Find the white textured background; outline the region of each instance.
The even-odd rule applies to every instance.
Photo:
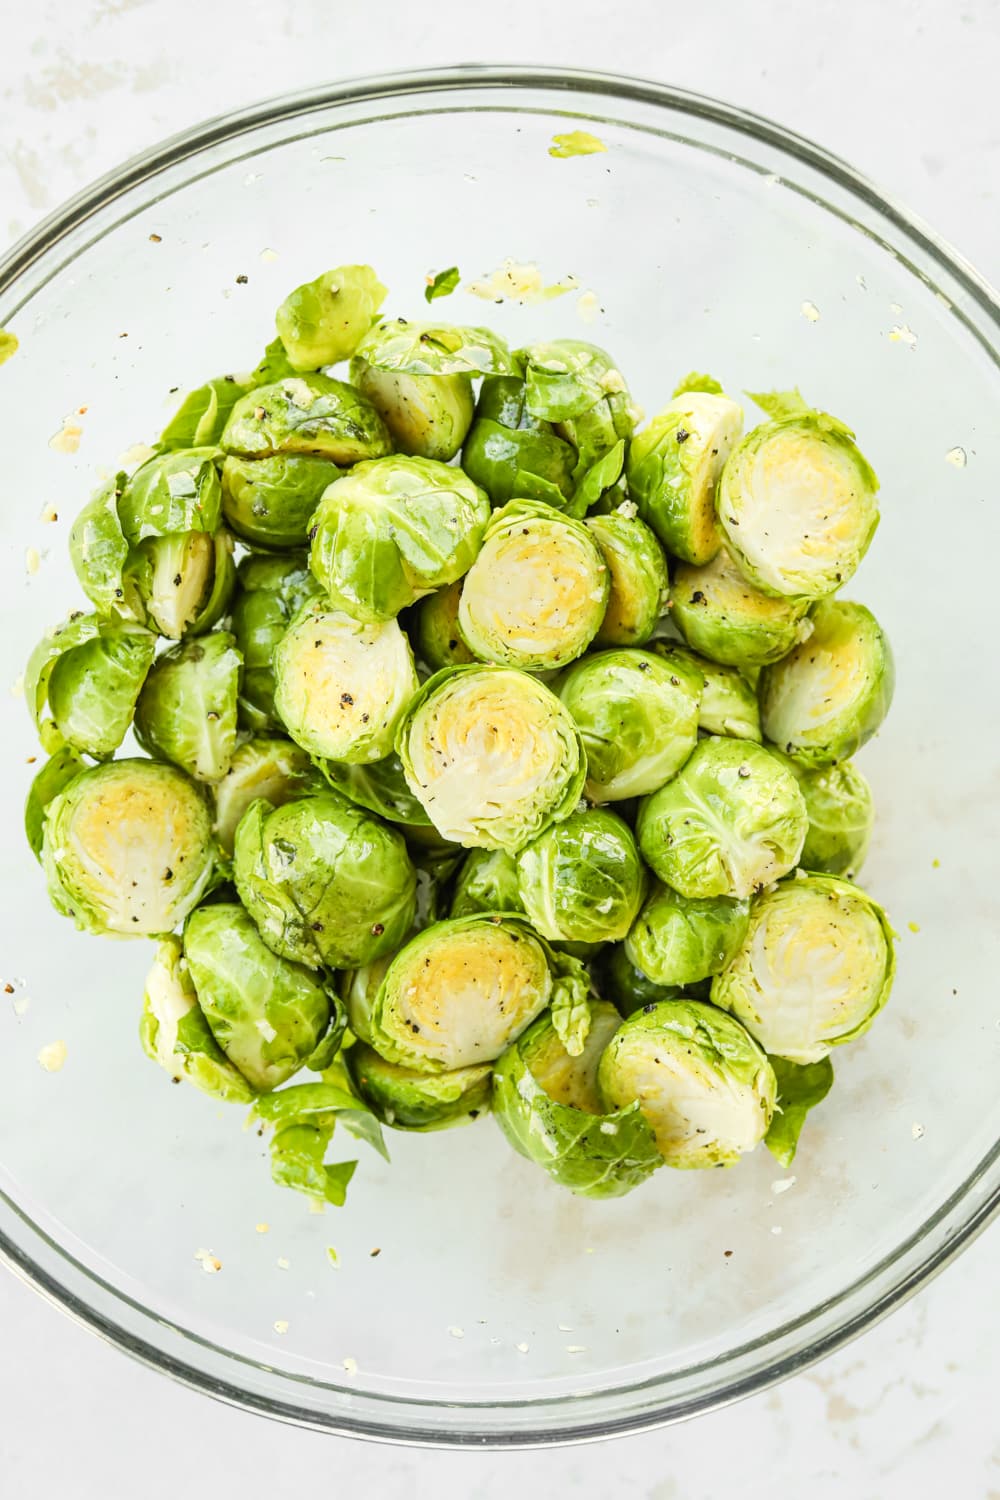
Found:
[[[492,5],[468,0],[299,1],[257,7],[245,0],[0,0],[0,249],[70,194],[126,156],[201,118],[277,92],[354,74],[472,60],[540,62],[640,73],[717,96],[767,114],[842,154],[921,213],[996,282],[1000,277],[1000,118],[1000,2],[987,0],[514,0]],[[1000,1500],[1000,1436],[995,1393],[1000,1364],[996,1291],[1000,1229],[993,1228],[939,1281],[886,1323],[827,1363],[762,1397],[688,1426],[591,1448],[530,1454],[424,1453],[363,1446],[268,1424],[190,1394],[109,1351],[0,1272],[0,1495],[5,1500],[202,1500],[368,1492],[376,1500],[498,1500],[513,1493],[525,1500],[621,1495],[630,1500],[719,1500],[731,1490],[745,1500],[802,1494],[813,1500],[921,1500],[941,1493],[958,1500]]]

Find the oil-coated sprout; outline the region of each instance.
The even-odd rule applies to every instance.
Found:
[[[576,812],[537,836],[517,856],[517,883],[521,904],[537,933],[553,941],[593,944],[624,939],[636,918],[646,890],[646,875],[631,831],[623,820],[605,809],[595,808]]]
[[[667,607],[669,584],[666,560],[653,532],[640,520],[614,511],[609,514],[592,516],[585,523],[597,543],[609,573],[609,596],[605,613],[594,644],[609,646],[639,646],[650,639]]]
[[[135,714],[135,735],[146,752],[175,764],[199,781],[216,782],[228,771],[237,740],[237,712],[242,660],[232,635],[219,631],[175,646],[160,656],[150,670],[138,699]]]
[[[624,377],[608,352],[584,341],[564,339],[534,344],[516,351],[515,356],[524,372],[527,409],[537,418],[553,423],[557,434],[570,443],[578,455],[573,481],[579,481],[589,468],[615,448],[619,442],[630,438],[637,418]]]
[[[671,554],[697,567],[710,563],[722,543],[716,519],[716,489],[721,471],[742,429],[742,410],[725,395],[688,389],[671,400],[662,412],[631,440],[627,470],[629,491],[641,515]]]
[[[474,1064],[444,1072],[432,1073],[407,1067],[387,1060],[371,1047],[359,1042],[348,1051],[348,1066],[358,1090],[379,1119],[392,1128],[426,1132],[468,1123],[490,1110],[492,1069],[489,1063]]]
[[[686,662],[700,673],[703,685],[699,706],[699,730],[705,733],[762,742],[759,704],[755,687],[744,672],[738,668],[714,662],[685,647],[672,643],[657,644],[652,648],[669,660]]]
[[[417,607],[411,635],[417,657],[432,673],[452,666],[472,663],[476,659],[460,635],[457,622],[459,603],[461,595],[461,581],[457,581],[436,591],[422,600]]]
[[[313,371],[349,358],[372,326],[387,294],[387,288],[381,284],[371,266],[354,264],[337,267],[294,289],[279,306],[275,318],[278,334],[292,368],[301,372]]]
[[[472,424],[462,449],[462,466],[468,475],[485,490],[494,506],[501,507],[512,499],[537,499],[563,509],[573,496],[573,475],[577,460],[573,446],[555,434],[552,424],[532,415],[527,406],[525,381],[513,376],[490,376],[484,380]]]
[[[220,442],[225,453],[251,459],[300,454],[320,456],[344,467],[361,460],[378,458],[390,452],[392,445],[388,430],[375,408],[352,386],[318,373],[289,377],[254,389],[235,403]]]
[[[848,760],[834,766],[808,769],[789,756],[785,762],[796,777],[806,805],[809,824],[800,860],[802,867],[810,871],[857,878],[866,858],[874,825],[875,809],[871,787],[859,769]]]
[[[260,458],[226,456],[222,468],[222,508],[227,523],[238,537],[256,547],[275,549],[306,547],[312,516],[326,488],[339,477],[341,470],[328,459],[311,455],[282,453]]]
[[[274,704],[274,654],[292,619],[307,601],[321,595],[320,587],[309,570],[305,553],[290,553],[283,556],[248,555],[238,567],[238,590],[232,611],[230,627],[244,662],[239,704],[239,719],[241,728],[257,731],[285,730]]]
[[[147,1056],[162,1067],[175,1081],[185,1080],[211,1097],[243,1104],[253,1103],[255,1091],[221,1049],[202,1011],[180,938],[172,935],[161,941],[146,979],[144,1001],[139,1030],[140,1043]]]
[[[25,698],[37,729],[47,701],[56,729],[66,744],[97,759],[109,758],[120,745],[131,723],[137,699],[155,654],[156,638],[143,628],[123,620],[105,620],[96,615],[75,614],[46,634],[33,652],[26,667],[24,684]]]
[[[747,669],[777,661],[808,636],[811,627],[807,618],[808,600],[774,598],[755,589],[743,575],[724,545],[708,565],[698,568],[682,563],[675,569],[670,595],[671,619],[687,645],[710,660]]]
[[[480,913],[524,912],[518,881],[518,863],[516,857],[503,850],[474,849],[466,855],[455,882],[450,909],[450,916],[457,917]]]
[[[740,948],[748,928],[750,907],[748,899],[736,900],[723,896],[697,900],[686,898],[666,885],[657,885],[648,898],[625,940],[624,953],[633,966],[656,986],[685,988],[722,971]]]
[[[289,740],[275,736],[260,735],[244,741],[234,751],[227,772],[212,787],[216,810],[215,833],[224,855],[232,856],[236,829],[244,813],[253,801],[263,798],[275,807],[323,788],[323,779],[306,752]]]

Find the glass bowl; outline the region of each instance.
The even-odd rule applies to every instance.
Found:
[[[952,250],[838,160],[772,124],[713,101],[644,82],[529,70],[467,69],[336,85],[211,122],[124,166],[46,221],[0,268],[0,320],[22,344],[0,375],[5,437],[3,531],[4,944],[0,1023],[5,1075],[0,1124],[0,1248],[15,1271],[118,1346],[195,1387],[252,1410],[334,1432],[436,1444],[523,1445],[615,1434],[701,1413],[782,1378],[857,1334],[923,1283],[987,1222],[999,1199],[1000,918],[995,873],[1000,834],[995,578],[1000,545],[998,309],[994,295]],[[896,994],[870,1035],[835,1057],[839,1087],[810,1123],[791,1173],[760,1151],[731,1173],[660,1173],[638,1194],[610,1203],[578,1201],[512,1153],[491,1121],[429,1137],[392,1135],[392,1166],[364,1154],[345,1209],[314,1217],[304,1199],[271,1186],[263,1141],[239,1128],[241,1115],[170,1081],[141,1057],[136,1032],[149,944],[96,942],[53,914],[18,826],[36,745],[16,682],[31,644],[78,596],[66,554],[68,520],[123,451],[156,435],[182,387],[256,362],[284,291],[334,262],[371,261],[392,290],[390,311],[421,317],[426,272],[458,264],[465,278],[483,278],[509,259],[537,264],[547,285],[573,276],[579,289],[540,304],[484,303],[463,291],[433,310],[451,321],[489,321],[516,343],[563,333],[610,346],[649,411],[689,368],[708,369],[734,390],[800,385],[812,401],[849,419],[882,478],[883,522],[851,593],[873,606],[896,646],[899,690],[887,728],[862,756],[880,811],[865,883],[889,906],[901,935]],[[608,151],[566,160],[549,155],[552,134],[581,128],[599,135]],[[65,1067],[49,1074],[35,1058],[53,1040],[66,1041]],[[82,431],[77,452],[54,438],[67,419]],[[206,1275],[202,1249],[223,1267]]]

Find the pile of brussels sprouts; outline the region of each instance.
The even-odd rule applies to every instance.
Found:
[[[855,884],[874,821],[871,791],[850,758],[880,726],[893,695],[890,645],[868,608],[839,600],[877,527],[876,479],[846,426],[793,392],[753,396],[766,418],[742,437],[743,412],[710,376],[690,375],[644,428],[615,361],[592,344],[564,339],[512,351],[490,330],[381,318],[385,289],[368,266],[345,266],[295,290],[277,312],[277,337],[251,376],[214,378],[187,396],[147,461],[103,486],[71,528],[72,563],[90,606],[51,630],[30,657],[26,697],[49,757],[30,789],[25,824],[56,908],[90,933],[157,939],[139,1032],[148,1057],[213,1096],[248,1104],[271,1136],[273,1177],[318,1199],[341,1204],[355,1162],[326,1160],[337,1123],[384,1152],[381,1127],[429,1131],[493,1112],[511,1144],[571,1191],[597,1198],[625,1193],[657,1169],[729,1166],[762,1141],[788,1164],[806,1114],[831,1086],[830,1050],[864,1033],[890,994],[893,938],[881,908]],[[144,755],[115,758],[130,728]]]

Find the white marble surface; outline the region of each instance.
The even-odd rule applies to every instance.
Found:
[[[244,0],[8,0],[0,45],[0,246],[119,159],[198,119],[258,97],[350,74],[474,59],[540,61],[647,74],[757,109],[838,151],[911,204],[995,280],[1000,279],[1000,129],[993,103],[1000,60],[1000,6],[993,0],[688,0],[599,0],[507,0],[496,8],[442,0],[423,8],[401,0],[366,7],[347,0],[303,0],[255,14]],[[422,1494],[483,1500],[515,1492],[527,1497],[594,1496],[612,1491],[642,1500],[717,1500],[731,1487],[746,1499],[799,1492],[813,1499],[910,1500],[946,1491],[958,1500],[1000,1500],[1000,1435],[993,1392],[1000,1368],[995,1290],[1000,1229],[994,1227],[948,1273],[885,1324],[819,1367],[752,1401],[687,1426],[590,1448],[534,1454],[422,1453],[360,1445],[279,1427],[212,1403],[132,1364],[65,1320],[10,1277],[0,1275],[0,1492],[24,1500],[207,1497],[237,1489],[248,1498],[362,1486],[381,1500]]]

